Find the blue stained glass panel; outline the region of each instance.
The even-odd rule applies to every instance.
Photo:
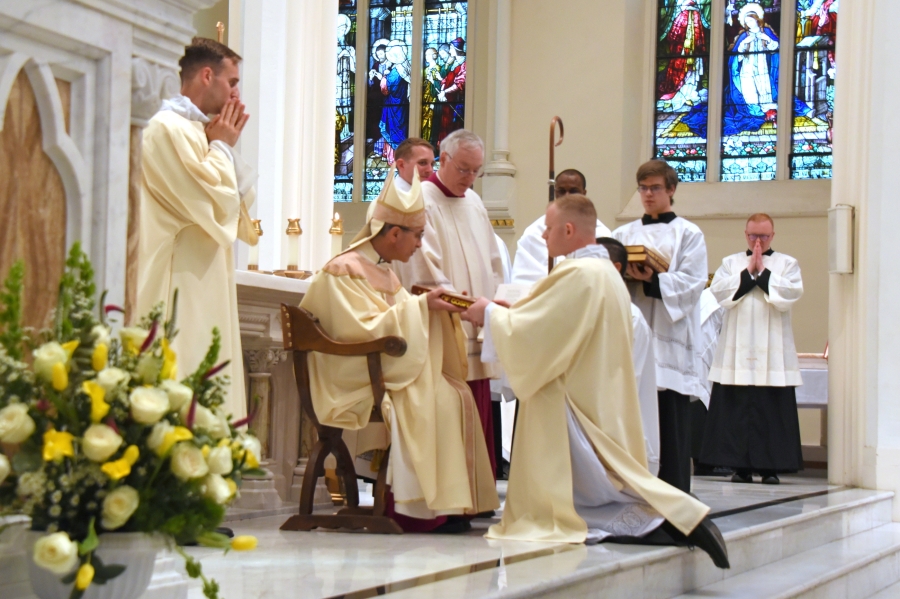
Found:
[[[759,0],[755,2],[735,0],[727,2],[725,18],[725,63],[724,68],[721,160],[721,181],[758,181],[775,179],[776,168],[778,84],[781,6],[781,0]]]
[[[423,54],[423,82],[421,136],[433,144],[439,153],[440,144],[447,135],[465,125],[466,49],[467,44],[468,2],[453,2],[426,0],[425,5]]]
[[[836,65],[835,57],[838,4],[837,0],[796,0],[797,24],[794,60],[794,92],[795,97],[792,128],[791,179],[831,178],[832,127],[834,115],[834,98]]]
[[[394,151],[400,143],[408,137],[410,106],[411,55],[413,23],[413,0],[371,0],[369,4],[369,29],[365,145],[365,181],[363,201],[374,201],[377,197],[389,167],[394,161]]]
[[[658,0],[657,65],[655,91],[656,109],[654,157],[666,160],[677,172],[681,181],[706,181],[708,103],[708,79],[711,0]]]
[[[337,54],[335,100],[335,144],[334,167],[334,202],[352,202],[353,186],[354,127],[354,99],[355,93],[357,9],[356,0],[339,0],[339,11],[337,25]]]

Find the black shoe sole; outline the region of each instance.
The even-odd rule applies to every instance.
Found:
[[[723,569],[730,569],[730,564],[728,558],[726,544],[718,528],[709,518],[705,518],[691,533],[687,538],[689,543],[705,551],[711,558],[717,567]]]

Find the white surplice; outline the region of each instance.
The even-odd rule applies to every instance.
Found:
[[[404,287],[408,290],[415,284],[437,284],[458,292],[466,291],[470,296],[493,298],[499,284],[503,282],[503,265],[492,227],[482,200],[472,189],[467,190],[463,197],[448,196],[432,181],[424,181],[421,186],[425,202],[426,225],[421,247],[407,263],[393,261],[392,266]],[[467,381],[497,377],[494,366],[483,364],[480,359],[481,349],[474,326],[464,321],[463,329],[467,337],[467,349],[469,368]]]
[[[652,332],[639,308],[632,303],[631,308],[633,335],[633,360],[645,440],[647,449],[648,469],[654,475],[658,474],[660,463],[660,452],[658,395],[656,381],[656,364],[653,351]]]
[[[611,235],[625,245],[642,245],[652,248],[670,264],[668,272],[659,274],[659,283],[662,299],[646,297],[641,281],[629,281],[628,286],[633,301],[641,310],[654,333],[654,351],[657,365],[656,374],[658,388],[672,390],[686,396],[700,396],[700,361],[698,350],[700,339],[700,296],[708,279],[706,246],[702,232],[695,224],[676,216],[670,223],[661,222],[645,225],[640,219],[616,229]]]
[[[712,384],[708,377],[714,358],[722,324],[724,311],[709,288],[702,291],[700,303],[701,319],[700,368],[700,392],[699,399],[708,409]]]
[[[748,293],[735,300],[734,296],[741,285],[742,271],[746,270],[750,259],[744,251],[725,258],[716,273],[710,289],[725,311],[724,320],[709,379],[720,384],[781,387],[802,385],[791,322],[791,308],[803,293],[800,266],[795,258],[776,252],[763,256],[763,265],[768,272],[768,294],[756,284]]]
[[[513,265],[511,282],[515,284],[532,284],[548,275],[548,252],[546,242],[542,236],[546,228],[545,215],[542,215],[525,229],[517,243],[517,247]],[[595,237],[597,238],[610,236],[610,230],[601,222],[597,219]]]

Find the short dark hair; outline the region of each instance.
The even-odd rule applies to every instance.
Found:
[[[413,148],[418,147],[428,147],[434,154],[434,148],[432,144],[426,140],[418,137],[409,137],[399,144],[394,153],[395,160],[402,159],[407,160],[412,154]]]
[[[587,189],[586,183],[586,179],[583,173],[575,169],[570,168],[562,171],[556,175],[557,178],[564,175],[569,175],[578,177],[581,181],[583,190]]]
[[[659,159],[653,159],[641,165],[636,174],[636,180],[638,184],[649,177],[660,176],[664,178],[667,189],[673,189],[677,187],[679,180],[677,173],[666,161]]]
[[[222,62],[226,59],[230,59],[236,64],[243,59],[238,54],[225,45],[209,38],[194,37],[190,45],[186,46],[184,56],[179,60],[180,72],[182,82],[192,77],[201,69],[208,66],[212,68],[214,72],[218,74],[223,66]]]
[[[628,263],[627,252],[624,245],[619,241],[611,237],[601,237],[596,239],[596,243],[605,247],[609,255],[610,260],[614,263],[620,263],[620,272],[624,277]]]

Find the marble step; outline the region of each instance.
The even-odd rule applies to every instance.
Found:
[[[798,557],[802,563],[804,553],[876,530],[883,536],[891,522],[891,503],[894,493],[857,489],[841,489],[822,496],[762,508],[716,519],[728,546],[732,569],[717,569],[704,552],[685,548],[603,544],[591,547],[533,545],[547,554],[529,560],[516,556],[497,567],[396,592],[393,596],[399,599],[440,599],[463,596],[472,598],[513,597],[602,597],[606,599],[667,599],[720,582],[727,588],[735,578],[747,575],[751,581],[760,569]],[[768,595],[761,593],[749,596],[768,599]]]
[[[896,599],[900,598],[900,581],[872,595],[869,599]]]
[[[677,599],[721,598],[726,599],[756,599],[763,596],[768,599],[819,598],[865,599],[900,580],[900,524],[892,523],[835,541],[805,552],[678,596]]]

